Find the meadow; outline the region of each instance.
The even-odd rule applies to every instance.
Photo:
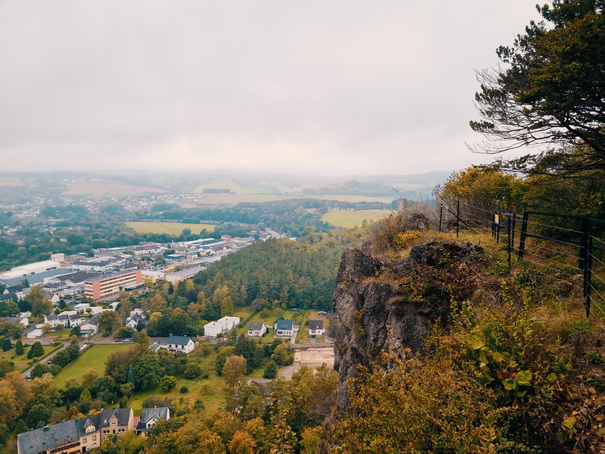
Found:
[[[63,368],[63,369],[55,378],[58,387],[62,388],[69,379],[73,378],[79,380],[84,372],[89,369],[93,369],[103,374],[105,370],[105,363],[110,354],[121,349],[127,348],[132,344],[94,344],[85,349],[77,360]]]
[[[389,210],[332,210],[322,216],[322,221],[327,222],[337,227],[350,228],[361,226],[364,220],[371,222],[379,220],[393,213],[393,211]]]
[[[30,347],[26,347],[25,351],[23,355],[15,356],[15,348],[13,348],[5,352],[1,352],[0,357],[1,360],[7,360],[13,362],[16,370],[22,372],[31,367],[32,359],[28,359],[27,356]],[[35,359],[41,360],[47,356],[54,351],[60,348],[62,346],[53,346],[43,345],[44,355]]]
[[[164,222],[126,222],[125,224],[130,228],[134,229],[138,233],[150,233],[161,234],[180,235],[185,228],[190,229],[192,233],[199,234],[203,228],[209,231],[213,231],[217,227],[213,224],[196,224],[186,223]]]

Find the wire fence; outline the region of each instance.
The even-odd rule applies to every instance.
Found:
[[[513,260],[531,262],[534,270],[543,275],[548,276],[572,288],[576,288],[582,292],[587,316],[605,317],[605,233],[605,220],[586,217],[530,211],[526,211],[521,214],[492,211],[483,207],[476,206],[465,200],[447,204],[444,200],[439,207],[439,231],[455,231],[457,236],[462,231],[476,233],[489,231],[496,242],[504,244],[508,257],[508,265],[511,266]]]

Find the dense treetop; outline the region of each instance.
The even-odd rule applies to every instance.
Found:
[[[494,142],[480,145],[486,152],[495,153],[531,145],[569,145],[556,153],[560,156],[559,167],[572,174],[584,170],[602,169],[605,165],[605,14],[602,0],[554,0],[549,4],[537,7],[544,21],[530,23],[523,34],[517,36],[513,46],[501,46],[496,53],[504,65],[500,68],[479,73],[481,88],[475,97],[482,120],[469,122],[472,128]],[[537,160],[529,155],[514,162],[519,168],[533,167]],[[545,152],[538,156],[538,160],[553,152]],[[567,160],[568,154],[575,154],[575,159]],[[583,145],[579,150],[573,145]]]

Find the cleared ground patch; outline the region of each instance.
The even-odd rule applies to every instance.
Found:
[[[67,380],[71,378],[79,380],[87,369],[94,369],[103,375],[105,370],[105,363],[110,354],[118,350],[128,348],[132,344],[94,344],[84,350],[78,359],[64,368],[55,378],[58,387],[63,388]]]
[[[334,347],[330,346],[331,347],[315,347],[300,349],[296,349],[295,354],[295,361],[312,368],[317,368],[325,363],[330,367],[334,367]]]
[[[322,216],[322,221],[327,222],[338,227],[351,228],[357,226],[361,226],[364,220],[371,222],[382,219],[394,212],[390,210],[332,210]]]
[[[126,222],[127,226],[133,229],[138,233],[152,233],[161,234],[180,235],[185,228],[190,229],[192,233],[199,234],[204,228],[208,231],[213,231],[216,226],[212,224],[200,224],[182,223],[160,222]]]

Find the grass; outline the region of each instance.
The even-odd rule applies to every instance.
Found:
[[[327,222],[338,227],[350,228],[360,226],[364,220],[370,222],[375,221],[387,216],[393,212],[390,210],[332,210],[322,216],[322,221]]]
[[[203,228],[209,231],[213,231],[217,225],[211,224],[199,224],[183,223],[161,222],[126,222],[126,225],[130,228],[134,229],[137,233],[152,233],[161,234],[180,235],[185,228],[190,229],[192,233],[199,234]]]
[[[15,351],[14,346],[12,349],[1,353],[0,359],[10,361],[14,363],[16,371],[22,372],[32,366],[30,363],[34,360],[26,358],[29,351],[29,347],[25,349],[25,353],[23,355],[15,356]],[[43,346],[44,351],[44,355],[36,358],[39,362],[51,353],[61,347],[61,345],[57,346]]]
[[[105,370],[105,363],[110,354],[116,351],[129,347],[131,344],[97,344],[91,346],[84,350],[78,359],[64,368],[55,378],[58,387],[62,388],[68,380],[72,378],[79,379],[86,370],[93,369],[103,374]]]
[[[175,388],[168,392],[164,392],[158,387],[152,390],[146,390],[135,394],[130,400],[129,405],[137,416],[142,413],[143,405],[146,400],[152,397],[163,399],[171,399],[176,409],[183,407],[192,408],[195,401],[198,399],[202,400],[205,406],[204,414],[209,415],[214,411],[224,407],[225,399],[225,391],[227,387],[223,379],[216,374],[215,369],[216,353],[212,353],[207,356],[203,356],[199,352],[193,352],[190,356],[190,361],[199,363],[205,372],[209,372],[209,378],[203,379],[190,380],[183,378],[177,378],[177,384]],[[262,376],[264,367],[252,373],[250,377]],[[179,393],[182,386],[186,386],[190,392],[183,394]]]
[[[318,311],[308,311],[305,315],[304,321],[298,333],[296,340],[297,343],[311,343],[311,338],[308,330],[309,328],[307,324],[309,320],[322,320],[326,331],[328,327],[328,321],[325,315],[319,315]],[[325,340],[325,334],[324,336],[315,337],[315,341],[320,341],[320,342]]]

